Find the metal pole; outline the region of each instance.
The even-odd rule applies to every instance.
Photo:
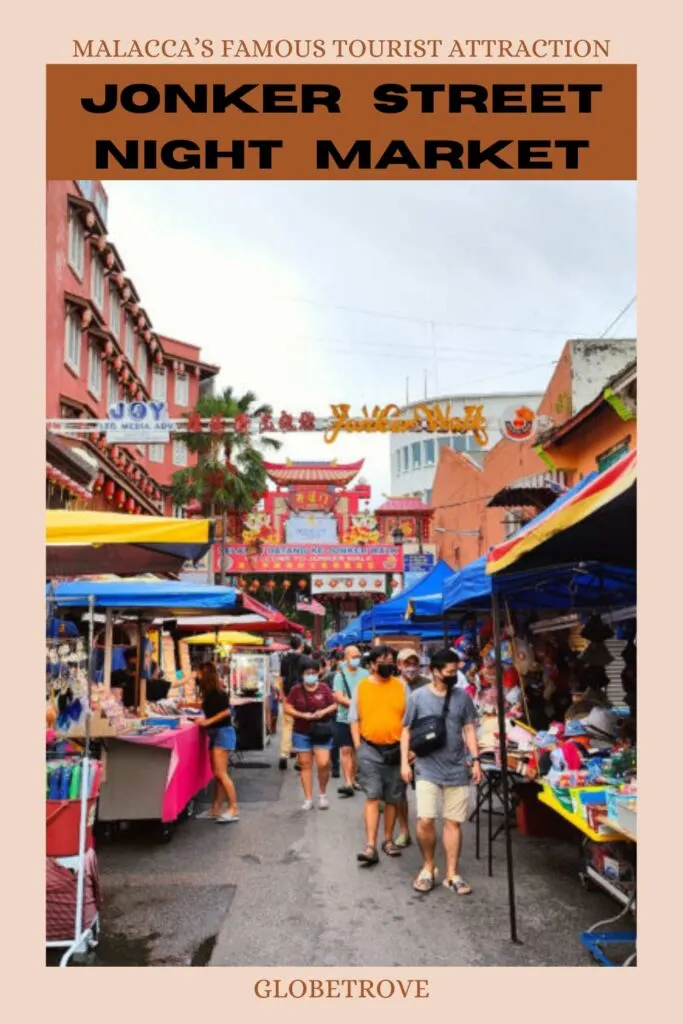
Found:
[[[492,596],[492,617],[494,633],[496,682],[500,749],[504,823],[508,888],[508,894],[510,929],[510,938],[513,943],[518,943],[516,917],[512,846],[507,765],[507,754],[505,704],[503,681],[503,671],[501,649],[501,629],[500,606],[498,595],[494,592]]]
[[[106,691],[110,691],[111,683],[112,657],[113,635],[113,613],[112,609],[107,609],[105,613],[104,663],[103,682]]]

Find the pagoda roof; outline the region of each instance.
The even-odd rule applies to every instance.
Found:
[[[283,464],[279,464],[264,462],[264,469],[269,478],[280,485],[301,484],[324,484],[345,485],[351,482],[361,469],[364,463],[364,459],[352,464],[342,464],[335,462],[287,462]]]
[[[375,510],[375,514],[418,513],[426,514],[431,512],[431,508],[427,505],[418,497],[399,497],[397,498],[390,498],[382,505]]]

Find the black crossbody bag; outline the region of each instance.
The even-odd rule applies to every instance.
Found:
[[[333,733],[333,723],[329,720],[316,720],[310,722],[309,736],[313,742],[325,743],[332,739]],[[310,714],[310,707],[308,695],[302,684],[302,688]]]
[[[410,750],[418,757],[425,757],[444,747],[447,739],[446,719],[448,714],[449,706],[454,686],[449,686],[441,714],[425,716],[418,718],[410,730]]]

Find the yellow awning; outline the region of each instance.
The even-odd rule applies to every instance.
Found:
[[[51,545],[162,544],[181,545],[206,544],[210,542],[211,521],[202,519],[181,519],[161,517],[143,516],[103,512],[46,510],[46,544]]]
[[[207,633],[189,638],[185,642],[196,645],[231,646],[263,646],[263,638],[245,632],[233,631],[221,631],[217,633]]]

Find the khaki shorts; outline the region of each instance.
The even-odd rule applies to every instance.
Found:
[[[443,795],[443,819],[459,823],[463,823],[467,820],[469,799],[469,786],[442,786],[427,780],[417,779],[416,784],[416,802],[417,818],[436,819],[438,815],[439,794]]]

